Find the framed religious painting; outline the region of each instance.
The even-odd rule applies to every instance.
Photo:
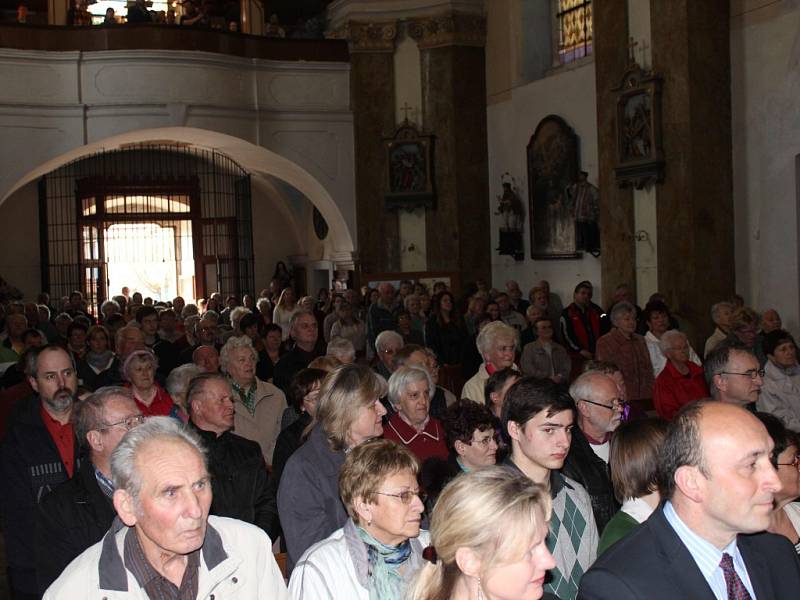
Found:
[[[617,145],[618,158],[615,173],[618,185],[622,187],[633,187],[641,189],[648,185],[662,181],[664,176],[664,164],[661,129],[661,78],[642,68],[635,62],[626,72],[619,87],[614,90],[618,94],[616,115]]]
[[[392,137],[383,139],[386,153],[386,184],[385,203],[387,208],[400,208],[433,207],[435,202],[433,167],[433,136],[424,134],[407,120],[396,131]]]
[[[579,173],[579,138],[563,118],[550,114],[539,123],[527,147],[528,192],[529,200],[531,258],[536,259],[564,259],[577,258],[582,255],[576,245],[575,207],[569,189],[576,183]]]

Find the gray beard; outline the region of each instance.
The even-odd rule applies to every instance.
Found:
[[[74,395],[68,390],[61,389],[56,392],[53,397],[49,399],[43,397],[42,400],[46,405],[49,408],[54,412],[64,412],[70,408],[74,401]],[[67,394],[61,393],[65,391],[70,392]]]

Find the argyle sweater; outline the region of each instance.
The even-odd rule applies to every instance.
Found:
[[[553,594],[562,600],[576,600],[580,579],[596,559],[599,537],[592,510],[591,500],[585,489],[578,483],[553,469],[550,473],[550,489],[552,500],[552,512],[550,520],[550,530],[547,540],[548,548],[555,558],[556,566],[549,571],[550,575],[545,586],[545,591]],[[503,464],[520,471],[509,456]]]

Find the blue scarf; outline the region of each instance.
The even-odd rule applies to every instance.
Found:
[[[358,534],[367,547],[368,559],[370,569],[369,584],[369,600],[400,600],[405,594],[405,582],[399,572],[399,568],[407,561],[411,553],[411,546],[408,539],[397,546],[387,546],[378,541],[361,527],[357,527]]]

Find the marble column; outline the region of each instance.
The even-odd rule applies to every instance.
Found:
[[[386,158],[382,140],[395,130],[394,81],[393,53],[397,27],[395,21],[363,23],[350,21],[346,32],[351,56],[351,101],[354,119],[357,234],[360,272],[370,274],[400,271],[400,259],[398,217],[396,211],[388,211],[384,205]]]
[[[657,254],[658,287],[683,323],[696,349],[712,329],[708,308],[715,302],[729,297],[734,291],[734,264],[731,139],[731,106],[729,1],[725,0],[650,0],[652,67],[663,79],[662,122],[665,175],[663,182],[656,184]],[[601,204],[600,224],[602,235],[604,289],[608,295],[619,282],[635,282],[634,217],[633,195],[630,189],[618,189],[613,172],[617,157],[616,124],[616,94],[610,90],[618,86],[628,64],[627,0],[606,0],[594,4],[594,19]]]
[[[636,280],[635,263],[633,194],[631,189],[620,189],[616,182],[614,170],[617,160],[616,111],[617,92],[611,91],[617,87],[629,63],[627,47],[628,31],[627,0],[607,0],[594,3],[593,13],[595,38],[594,42],[597,106],[600,207],[599,221],[602,254],[601,272],[604,294],[602,305],[607,307],[617,285],[624,283],[634,286]]]
[[[426,212],[427,267],[429,271],[444,271],[457,273],[463,282],[491,278],[487,157],[485,55],[486,22],[484,16],[449,12],[440,15],[412,20],[409,24],[409,33],[418,43],[420,49],[423,107],[423,127],[435,135],[435,178],[437,198],[435,208]]]
[[[729,0],[651,0],[651,20],[653,69],[664,77],[663,100],[663,143],[666,171],[665,181],[657,187],[659,286],[674,310],[694,327],[693,342],[698,343],[713,331],[708,309],[713,304],[734,294],[735,274],[732,178],[730,41]]]

